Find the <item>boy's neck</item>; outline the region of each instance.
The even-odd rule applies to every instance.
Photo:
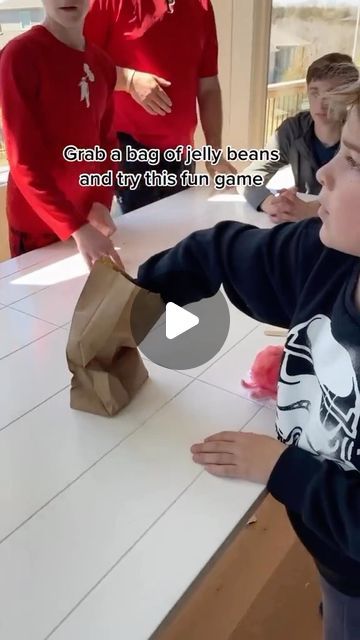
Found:
[[[83,24],[77,26],[72,28],[67,28],[63,26],[47,16],[43,22],[43,26],[57,39],[61,42],[70,47],[77,50],[83,51],[85,48],[85,39],[83,33]]]
[[[332,146],[339,142],[341,137],[341,126],[337,123],[330,123],[322,124],[314,121],[314,131],[316,136],[324,145],[328,146]]]

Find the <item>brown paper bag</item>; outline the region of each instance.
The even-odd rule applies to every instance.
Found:
[[[136,317],[136,338],[138,344],[140,336],[145,337],[164,311],[165,306],[158,294],[151,293],[139,288],[128,275],[121,271],[108,259],[97,261],[92,269],[76,306],[70,330],[66,353],[69,369],[73,373],[70,404],[72,408],[100,415],[113,416],[126,406],[148,377],[148,373],[139,354],[132,332],[134,322],[131,316],[133,306],[139,295],[142,296],[141,317]]]

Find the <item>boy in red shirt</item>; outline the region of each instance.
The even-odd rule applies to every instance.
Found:
[[[105,255],[122,264],[109,236],[115,229],[109,211],[112,199],[112,187],[84,187],[79,184],[80,173],[103,173],[111,167],[110,161],[68,162],[62,153],[67,145],[73,145],[81,149],[93,149],[96,144],[110,152],[115,145],[112,136],[112,95],[116,80],[114,67],[106,55],[95,46],[87,44],[83,36],[83,25],[88,6],[88,0],[44,0],[46,21],[14,39],[2,50],[0,60],[0,99],[4,137],[10,169],[7,191],[7,212],[12,257],[20,254],[72,236],[89,267],[99,257]]]
[[[159,151],[160,161],[156,166],[146,162],[127,162],[123,160],[122,169],[127,173],[142,174],[151,169],[160,173],[164,170],[179,176],[184,169],[192,170],[191,166],[184,164],[183,160],[170,160],[163,156],[166,149],[194,144],[194,135],[197,124],[197,104],[206,143],[217,149],[222,148],[222,114],[221,93],[218,77],[218,47],[215,18],[211,0],[91,0],[91,6],[85,21],[85,34],[87,39],[105,50],[117,66],[117,82],[115,96],[115,125],[121,146],[129,149],[152,148]],[[119,189],[123,212],[127,212],[179,191],[179,181],[176,187],[149,187],[142,180],[136,190],[128,188]],[[208,165],[209,172],[213,173],[215,169],[220,173],[236,172],[223,156],[216,167]]]

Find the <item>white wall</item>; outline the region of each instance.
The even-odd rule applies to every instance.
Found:
[[[262,144],[266,102],[267,70],[269,50],[271,0],[212,0],[216,16],[219,44],[219,56],[220,78],[222,90],[224,118],[223,145],[229,144],[238,148],[248,148]],[[196,143],[203,144],[203,136],[199,130]]]

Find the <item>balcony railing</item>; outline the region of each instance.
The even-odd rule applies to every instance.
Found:
[[[277,83],[268,85],[266,112],[265,135],[265,141],[267,141],[284,119],[295,114],[300,111],[308,108],[308,103],[305,79],[294,81]]]
[[[4,143],[1,140],[0,142],[0,166],[3,165],[7,164],[7,161],[5,147]]]

